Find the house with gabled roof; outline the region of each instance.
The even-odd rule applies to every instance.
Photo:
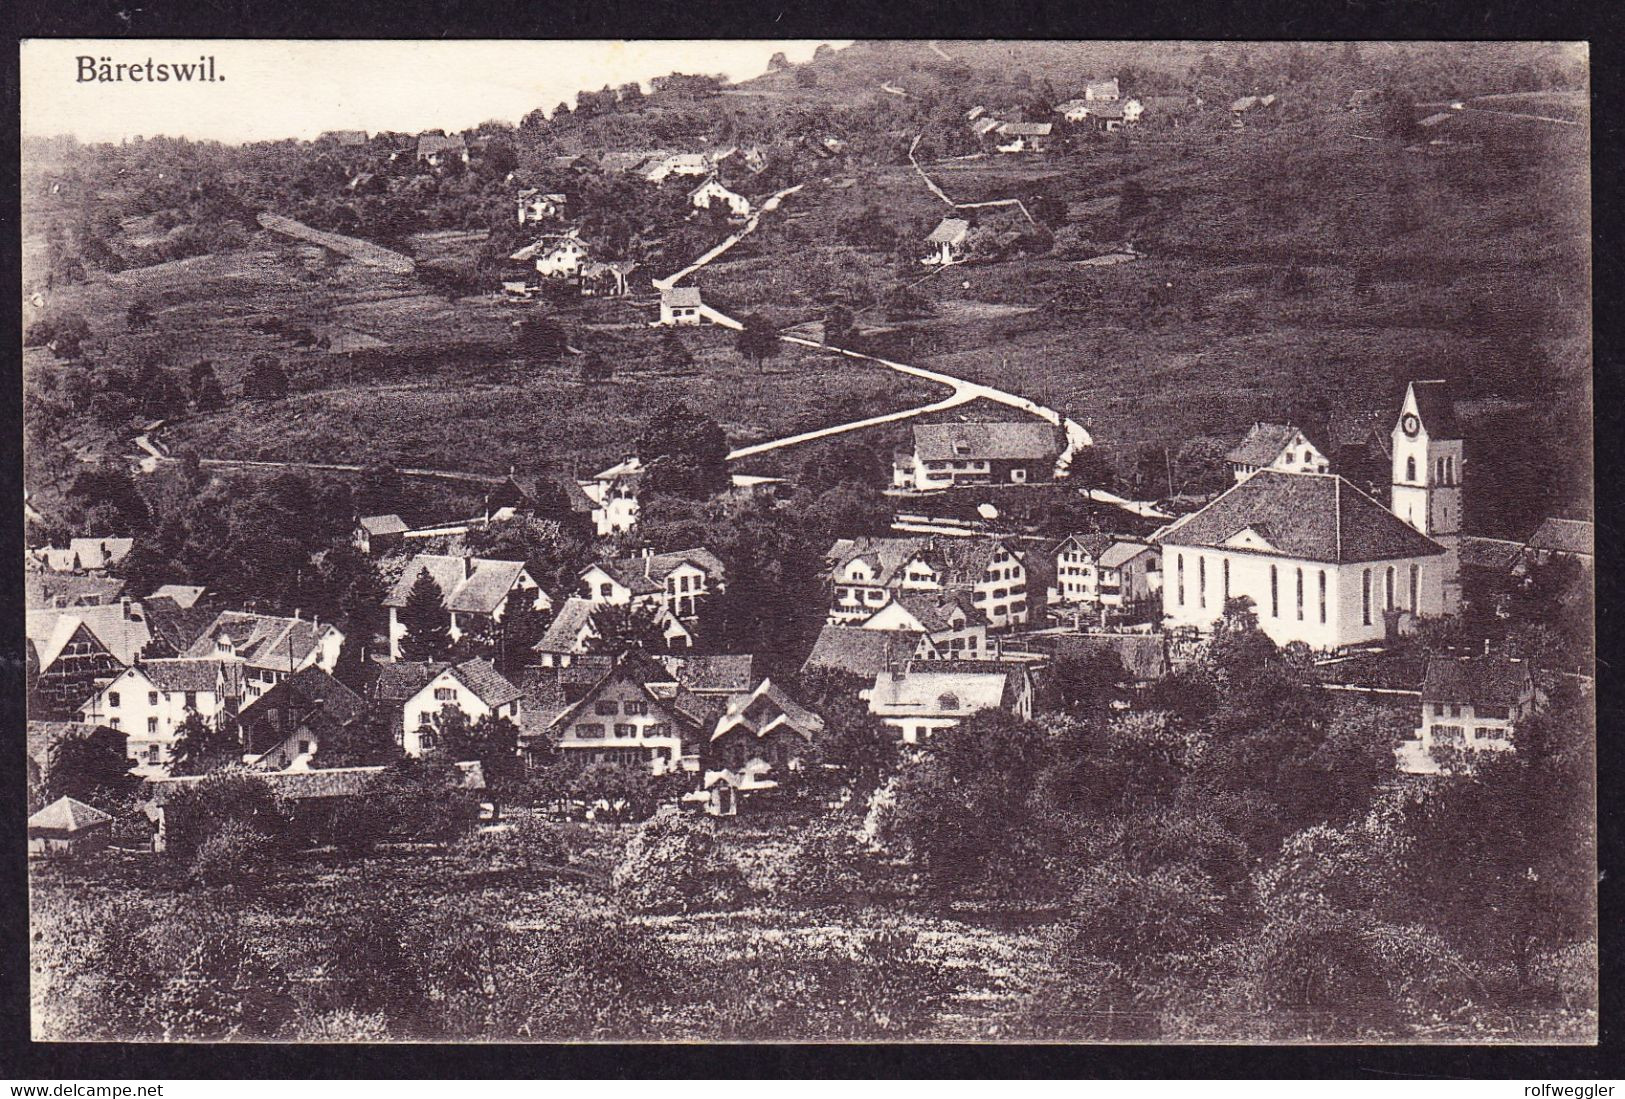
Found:
[[[1263,469],[1242,481],[1201,509],[1168,524],[1152,537],[1163,553],[1162,609],[1165,624],[1207,630],[1221,617],[1228,599],[1246,597],[1252,601],[1261,629],[1279,645],[1299,640],[1320,651],[1379,641],[1419,619],[1444,615],[1445,549],[1338,476]]]
[[[691,286],[665,288],[661,290],[659,324],[665,326],[696,326],[703,323],[703,304],[699,288]]]
[[[858,625],[824,624],[799,672],[804,675],[825,671],[834,671],[869,679],[881,672],[904,666],[912,661],[940,659],[941,655],[929,634],[902,629],[890,630],[866,629]]]
[[[1025,719],[1032,716],[1033,690],[1032,677],[1024,662],[956,660],[919,662],[899,670],[878,672],[871,687],[863,693],[871,713],[898,732],[904,744],[922,744],[933,734],[960,724],[966,717],[985,710],[1000,709]]]
[[[1537,696],[1530,662],[1500,654],[1486,654],[1472,657],[1433,656],[1428,659],[1421,691],[1421,723],[1416,736],[1395,750],[1401,769],[1413,773],[1437,773],[1449,769],[1436,758],[1434,748],[1451,749],[1462,754],[1465,763],[1478,751],[1513,751],[1516,727],[1534,712]]]
[[[563,233],[546,235],[511,254],[508,260],[518,263],[531,263],[539,275],[553,279],[572,279],[578,277],[581,269],[590,259],[591,248],[588,243],[580,238],[578,229],[572,228]]]
[[[693,618],[708,595],[726,590],[726,567],[712,552],[702,547],[657,554],[647,550],[639,556],[594,564],[585,569],[580,576],[579,595],[595,605],[618,605],[633,604],[654,607],[662,606],[675,618]]]
[[[363,698],[319,667],[312,664],[272,687],[242,719],[240,726],[245,764],[260,771],[314,766],[318,754],[325,745],[329,757],[349,738],[360,734],[371,717]]]
[[[119,564],[133,549],[133,539],[127,537],[71,538],[66,548],[46,547],[34,551],[34,556],[52,571],[73,573],[100,572]]]
[[[1536,565],[1543,565],[1554,559],[1575,561],[1588,568],[1593,567],[1595,536],[1593,523],[1585,520],[1546,518],[1524,546],[1524,560]]]
[[[466,165],[469,161],[469,151],[464,138],[461,133],[449,135],[423,134],[419,136],[416,148],[416,160],[432,167],[439,167],[453,160],[457,160]]]
[[[1098,605],[1100,593],[1098,567],[1100,557],[1111,547],[1113,540],[1110,535],[1095,533],[1072,534],[1058,543],[1052,552],[1055,562],[1055,581],[1046,594],[1049,604]]]
[[[949,589],[938,591],[892,591],[888,601],[860,624],[860,629],[914,633],[928,635],[934,649],[946,658],[977,658],[987,647],[987,619],[968,590]]]
[[[965,485],[1042,483],[1051,480],[1062,448],[1059,430],[1043,420],[918,424],[913,427],[913,450],[894,463],[893,488],[917,491],[933,491]]]
[[[995,146],[999,153],[1041,153],[1048,150],[1054,124],[1047,122],[1004,122],[994,131],[1002,141]]]
[[[475,658],[461,663],[433,662],[421,667],[422,683],[403,702],[401,708],[401,747],[407,756],[417,757],[436,747],[442,734],[444,711],[448,707],[458,710],[472,723],[488,716],[506,719],[518,727],[522,724],[522,691],[485,659]]]
[[[1266,468],[1309,473],[1325,473],[1330,471],[1330,462],[1301,429],[1289,423],[1255,422],[1241,442],[1227,453],[1226,460],[1230,463],[1235,481],[1240,482],[1258,470]]]
[[[517,218],[519,225],[540,223],[562,215],[567,201],[567,196],[561,193],[545,192],[539,187],[520,188],[516,194]]]
[[[1121,95],[1120,85],[1118,79],[1114,77],[1109,79],[1099,80],[1093,80],[1086,82],[1084,96],[1085,102],[1113,101],[1119,99]]]
[[[825,724],[822,718],[793,699],[785,690],[770,679],[763,679],[753,690],[734,694],[728,698],[726,708],[716,721],[706,748],[706,766],[740,772],[754,763],[766,764],[758,772],[776,771],[782,773],[795,768],[805,759],[816,737],[823,732]]]
[[[541,667],[568,667],[583,655],[593,651],[593,639],[597,636],[592,620],[594,613],[606,605],[578,596],[569,596],[561,605],[539,641],[532,646],[533,661]],[[682,620],[672,615],[663,603],[655,607],[656,619],[669,649],[678,650],[693,648],[697,639],[694,629]]]
[[[241,698],[240,670],[235,666],[212,659],[168,658],[143,661],[126,669],[81,705],[78,716],[87,724],[104,725],[125,735],[128,759],[144,773],[165,773],[172,760],[174,746],[183,725],[193,714],[212,727],[225,716],[235,714]]]
[[[441,591],[443,607],[448,615],[450,636],[454,642],[470,630],[496,627],[511,607],[522,603],[537,611],[551,610],[552,601],[529,574],[523,562],[480,558],[469,555],[448,555],[419,553],[409,561],[383,604],[389,611],[390,659],[400,660],[400,644],[407,631],[399,616],[420,573],[427,572]]]
[[[1097,601],[1100,606],[1121,611],[1133,610],[1159,597],[1161,589],[1161,552],[1155,545],[1125,540],[1115,540],[1097,559]]]
[[[358,517],[352,533],[352,542],[361,553],[370,555],[376,552],[385,553],[401,544],[405,533],[411,528],[398,514],[391,514]]]
[[[965,218],[943,218],[925,239],[927,251],[921,262],[927,265],[941,266],[963,261],[971,224]]]
[[[838,540],[826,555],[833,598],[828,621],[832,624],[847,624],[866,620],[888,602],[893,591],[965,590],[971,595],[974,606],[995,630],[1028,621],[1027,576],[1023,552],[998,537],[866,537]]]
[[[242,681],[242,707],[247,708],[272,686],[305,667],[316,665],[330,672],[336,667],[344,636],[334,625],[310,619],[235,611],[220,612],[182,655],[189,658],[220,661],[240,665]]]
[[[594,763],[617,763],[648,767],[655,775],[682,769],[698,770],[698,755],[713,726],[718,706],[682,686],[676,676],[647,655],[634,651],[620,655],[609,671],[555,718],[548,732],[555,739],[558,750],[583,767]]]
[[[106,576],[51,572],[30,568],[24,572],[25,605],[28,609],[63,608],[110,605],[118,602],[125,591],[125,582],[119,578]]]
[[[25,613],[25,633],[31,678],[30,699],[47,713],[61,716],[72,712],[97,690],[149,651],[154,638],[141,605],[125,599],[103,606],[32,609]]]
[[[750,689],[752,683],[756,681],[755,671],[756,659],[752,654],[694,654],[684,653],[658,656],[661,664],[677,677],[678,683],[702,697],[715,697],[728,698]]]
[[[731,190],[721,183],[714,174],[689,192],[687,198],[690,205],[696,209],[709,210],[714,203],[720,203],[728,208],[734,217],[745,218],[749,216],[752,208],[749,199]]]
[[[712,171],[712,165],[708,155],[701,153],[679,153],[651,160],[638,171],[647,182],[657,185],[672,177],[693,177],[704,176]]]
[[[70,797],[62,797],[29,817],[27,823],[29,857],[74,857],[91,853],[106,846],[114,817],[100,809]]]

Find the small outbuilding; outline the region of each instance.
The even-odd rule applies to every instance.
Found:
[[[107,844],[113,819],[108,813],[70,797],[62,797],[31,816],[27,822],[29,857],[73,857],[102,849]]]

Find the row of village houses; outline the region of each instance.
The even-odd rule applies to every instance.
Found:
[[[409,558],[387,599],[389,652],[365,706],[331,676],[344,638],[334,626],[311,619],[211,609],[196,588],[167,587],[146,598],[31,608],[27,628],[34,696],[126,736],[132,764],[161,773],[187,716],[240,721],[246,762],[271,769],[311,766],[323,737],[362,713],[387,714],[397,745],[410,755],[432,748],[443,706],[513,719],[529,745],[551,740],[583,760],[638,760],[657,770],[704,771],[707,786],[763,783],[788,742],[734,766],[706,768],[745,726],[810,742],[816,722],[781,686],[756,677],[750,655],[697,654],[695,623],[709,598],[727,587],[726,564],[703,547],[594,563],[556,604],[518,562],[422,552]],[[862,678],[869,710],[912,744],[991,705],[1030,715],[1034,681],[1054,647],[1082,636],[1116,651],[1133,687],[1161,675],[1169,631],[1209,629],[1230,599],[1246,596],[1271,639],[1328,651],[1382,641],[1424,619],[1454,613],[1463,557],[1482,558],[1461,534],[1462,451],[1453,409],[1441,382],[1411,385],[1391,434],[1392,486],[1387,508],[1334,472],[1302,431],[1259,424],[1232,454],[1238,481],[1229,491],[1140,541],[1083,533],[1050,544],[1001,535],[840,539],[827,554],[830,610],[803,671],[837,670]],[[400,613],[415,580],[423,573],[435,579],[454,639],[477,624],[496,624],[519,602],[553,616],[516,683],[481,658],[456,664],[402,662]],[[1458,677],[1429,676],[1419,737],[1493,748],[1530,704],[1523,672],[1487,655]],[[594,653],[594,613],[604,606],[648,607],[669,646],[662,657]],[[1590,561],[1589,523],[1551,519],[1518,554],[1538,562],[1558,556]],[[110,538],[48,552],[44,564],[111,563],[130,547]],[[952,439],[929,424],[917,438],[916,461],[963,463]],[[958,472],[978,483],[1019,483],[1017,469],[991,463]],[[1102,616],[1100,631],[1044,627],[1072,607]],[[106,577],[67,574],[87,601],[113,597]],[[973,424],[971,440],[1023,440]]]

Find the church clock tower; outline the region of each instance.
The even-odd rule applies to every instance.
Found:
[[[1462,498],[1464,471],[1463,442],[1446,384],[1442,379],[1410,382],[1392,436],[1391,511],[1402,520],[1446,548],[1445,606],[1450,614],[1458,608],[1460,595],[1458,542],[1462,527]]]

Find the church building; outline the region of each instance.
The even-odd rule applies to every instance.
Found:
[[[1392,493],[1389,509],[1337,475],[1265,468],[1253,473],[1205,507],[1166,526],[1153,537],[1163,548],[1163,609],[1165,626],[1210,629],[1230,598],[1251,599],[1261,629],[1280,646],[1299,640],[1319,651],[1375,642],[1409,630],[1416,620],[1455,613],[1459,601],[1454,543],[1460,531],[1462,444],[1443,382],[1412,382],[1393,430]]]

